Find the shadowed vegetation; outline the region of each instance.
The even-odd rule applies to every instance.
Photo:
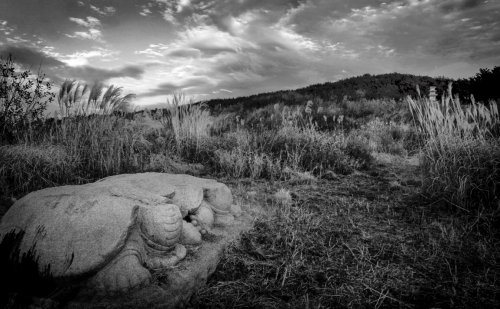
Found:
[[[4,308],[29,308],[33,305],[31,297],[53,297],[58,285],[50,275],[50,267],[43,269],[39,269],[38,258],[33,246],[30,250],[20,255],[20,246],[24,233],[12,231],[5,236],[0,243],[0,268],[2,275],[2,283],[8,282],[8,285],[3,284],[0,293],[0,305]]]

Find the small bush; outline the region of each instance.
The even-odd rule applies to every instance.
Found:
[[[371,151],[368,144],[367,140],[361,137],[354,135],[350,135],[346,143],[345,150],[348,155],[353,158],[359,163],[362,168],[367,168],[372,165],[373,160],[373,156],[371,155]]]
[[[390,122],[386,123],[378,118],[375,118],[362,126],[358,129],[350,133],[351,136],[356,135],[362,137],[367,144],[369,149],[373,152],[386,153],[397,155],[406,156],[408,152],[406,146],[410,147],[411,145],[405,141],[411,133],[413,129],[409,125],[405,124]]]
[[[0,59],[0,144],[7,143],[11,143],[24,137],[27,132],[32,132],[35,125],[43,120],[47,104],[52,102],[55,96],[51,91],[52,83],[45,81],[45,77],[40,71],[37,75],[33,75],[29,70],[21,72],[16,72],[14,63],[10,57],[7,59]]]

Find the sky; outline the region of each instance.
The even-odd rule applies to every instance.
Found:
[[[0,0],[0,56],[5,58],[9,53],[20,66],[36,71],[40,68],[56,86],[66,79],[76,79],[91,83],[98,81],[123,87],[125,93],[136,93],[135,103],[140,106],[165,102],[173,92],[182,92],[195,100],[243,96],[276,90],[293,89],[364,74],[401,73],[458,78],[473,76],[479,69],[500,66],[500,0],[494,0],[349,0],[142,0]]]

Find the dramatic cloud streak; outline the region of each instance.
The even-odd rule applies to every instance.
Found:
[[[42,68],[44,73],[46,73],[51,80],[57,83],[61,82],[68,78],[74,78],[89,82],[103,82],[115,78],[129,77],[135,79],[140,79],[145,70],[140,66],[135,66],[131,65],[122,67],[118,69],[108,69],[96,68],[88,65],[70,66],[65,63],[42,52],[37,51],[30,48],[22,47],[13,47],[9,46],[5,48],[0,48],[0,57],[5,58],[15,54],[15,60],[17,64],[22,65],[24,69]],[[97,50],[95,55],[101,55]]]
[[[129,0],[85,1],[57,0],[42,3],[34,0],[3,0],[0,4],[0,50],[11,51],[19,62],[42,61],[45,70],[56,80],[64,78],[99,79],[114,83],[138,94],[138,102],[143,104],[161,102],[173,91],[183,91],[200,99],[228,96],[235,96],[302,86],[367,73],[402,72],[438,76],[463,77],[473,75],[479,68],[500,65],[500,5],[499,1],[463,0],[275,0],[152,0],[139,3]]]

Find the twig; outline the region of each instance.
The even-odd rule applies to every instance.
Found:
[[[410,305],[392,297],[387,295],[388,293],[388,292],[384,294],[370,287],[364,283],[362,283],[363,286],[368,289],[378,294],[382,297],[387,298],[400,304],[406,307],[410,308],[414,307]]]

